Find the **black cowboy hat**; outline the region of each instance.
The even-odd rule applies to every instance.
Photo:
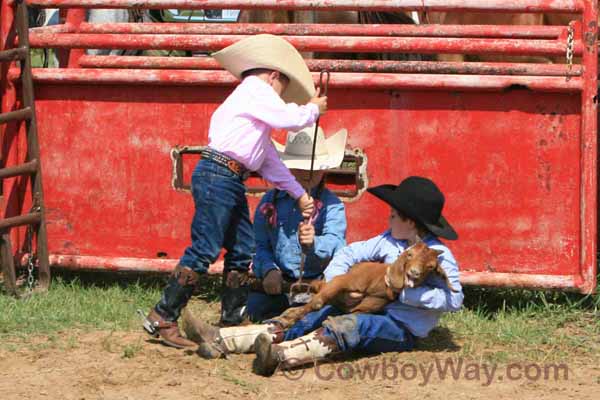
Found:
[[[444,196],[435,183],[426,178],[416,176],[412,176],[403,180],[398,186],[387,184],[366,189],[368,192],[379,198],[406,216],[423,224],[429,231],[437,236],[451,240],[456,240],[458,236],[454,229],[442,215],[442,211],[445,200]]]

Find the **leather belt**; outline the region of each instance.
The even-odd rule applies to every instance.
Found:
[[[214,162],[222,166],[227,167],[231,171],[237,175],[243,180],[247,179],[251,172],[242,164],[236,160],[227,155],[210,148],[206,148],[202,150],[201,157],[204,159],[212,160]]]

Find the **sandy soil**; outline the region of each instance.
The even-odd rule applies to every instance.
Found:
[[[41,339],[24,347],[16,343],[4,343],[0,351],[0,399],[187,399],[194,398],[211,399],[270,398],[326,399],[443,398],[477,399],[481,398],[521,400],[530,399],[596,399],[600,390],[600,366],[588,359],[571,359],[562,369],[558,369],[558,376],[545,364],[496,365],[479,360],[460,360],[458,350],[416,351],[410,353],[351,359],[342,359],[295,371],[291,374],[278,373],[270,378],[259,377],[251,371],[253,355],[236,355],[227,359],[208,361],[199,358],[195,353],[164,347],[142,333],[122,332],[64,332],[50,344]],[[444,379],[440,373],[450,360],[462,369],[453,377],[449,372]]]

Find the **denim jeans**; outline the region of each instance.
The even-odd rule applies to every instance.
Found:
[[[216,260],[222,248],[226,249],[224,260],[225,269],[247,270],[251,262],[255,247],[253,230],[249,215],[249,209],[246,196],[246,188],[241,178],[226,167],[218,164],[211,160],[201,159],[192,174],[192,190],[195,206],[195,212],[191,226],[191,236],[192,244],[186,248],[184,255],[180,258],[180,264],[191,268],[198,273],[205,273],[208,269],[209,265]]]
[[[195,206],[195,212],[191,226],[192,244],[186,250],[180,261],[180,265],[189,267],[197,273],[206,273],[210,264],[216,260],[223,247],[227,250],[224,261],[225,269],[248,270],[254,251],[254,236],[245,192],[246,188],[241,178],[227,168],[212,161],[204,159],[199,161],[192,175],[192,190]],[[193,287],[180,285],[176,278],[170,277],[155,310],[168,321],[176,321],[192,295]]]
[[[279,295],[269,295],[259,292],[250,291],[248,299],[247,308],[248,317],[254,322],[259,322],[269,318],[272,318],[279,315],[284,311],[290,307],[287,296],[283,294]]]
[[[334,338],[341,351],[355,350],[369,354],[377,354],[387,352],[395,352],[411,350],[415,344],[415,338],[400,322],[396,321],[387,313],[381,314],[345,314],[335,307],[328,305],[319,310],[308,314],[294,325],[286,332],[284,340],[291,340],[302,336],[323,326],[325,335]]]

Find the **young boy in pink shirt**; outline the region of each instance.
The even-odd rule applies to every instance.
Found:
[[[217,258],[222,247],[227,250],[224,260],[225,270],[247,271],[254,252],[254,238],[244,182],[250,171],[257,171],[264,178],[295,199],[304,217],[309,218],[314,208],[313,201],[279,158],[270,136],[272,129],[298,130],[314,124],[317,118],[327,110],[327,97],[319,97],[319,90],[315,91],[312,76],[301,56],[293,46],[283,39],[272,35],[256,35],[240,41],[214,54],[214,58],[227,70],[242,81],[212,115],[209,128],[209,144],[192,174],[192,190],[195,206],[195,213],[191,226],[192,243],[185,251],[164,289],[160,300],[143,322],[144,329],[153,336],[160,336],[165,344],[180,348],[196,345],[181,335],[177,323],[182,309],[186,305],[199,278]]]

